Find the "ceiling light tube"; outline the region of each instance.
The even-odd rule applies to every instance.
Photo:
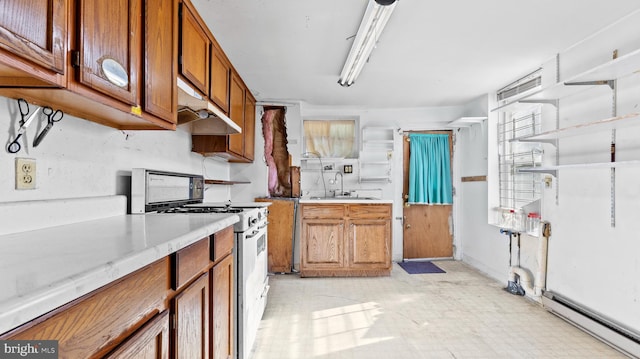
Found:
[[[342,86],[347,87],[352,85],[364,66],[377,42],[380,35],[396,5],[397,1],[369,0],[369,3],[343,68],[338,83]]]

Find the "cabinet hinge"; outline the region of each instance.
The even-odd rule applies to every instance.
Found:
[[[72,50],[71,53],[71,63],[73,67],[80,67],[80,54],[78,50]]]

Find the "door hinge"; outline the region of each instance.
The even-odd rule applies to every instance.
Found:
[[[455,196],[456,194],[456,188],[452,186],[452,195]]]
[[[80,67],[80,54],[78,50],[72,50],[71,53],[71,63],[73,67]]]

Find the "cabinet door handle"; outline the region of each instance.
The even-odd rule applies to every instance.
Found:
[[[408,224],[406,226],[407,229],[411,228],[411,226],[412,225]]]

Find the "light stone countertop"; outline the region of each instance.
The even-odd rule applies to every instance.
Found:
[[[119,215],[105,218],[5,235],[0,235],[0,333],[6,332],[18,326],[105,285],[235,223],[240,219],[236,214],[155,214]]]
[[[342,203],[345,204],[351,203],[356,204],[392,204],[393,200],[376,199],[364,198],[332,198],[329,197],[325,198],[318,198],[320,199],[312,198],[301,198],[299,203],[318,204]]]

